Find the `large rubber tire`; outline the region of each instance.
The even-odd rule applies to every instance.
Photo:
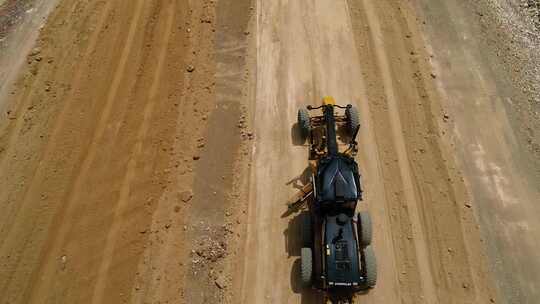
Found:
[[[313,261],[313,260],[311,247],[310,248],[305,247],[301,249],[301,277],[302,283],[304,287],[310,287],[312,284]]]
[[[359,116],[357,108],[354,106],[348,106],[345,111],[346,118],[347,128],[348,131],[350,136],[353,136],[356,130],[356,129],[360,124]]]
[[[371,218],[368,212],[364,211],[362,211],[357,214],[357,229],[359,241],[359,243],[361,247],[365,247],[370,245],[372,241],[372,232],[373,234],[372,223]]]
[[[375,287],[377,280],[377,264],[375,255],[373,250],[371,246],[369,246],[362,249],[362,253],[361,255],[362,259],[363,275],[366,280],[366,287],[371,288]]]
[[[310,119],[307,109],[298,109],[298,129],[299,127],[301,137],[304,139],[307,137],[311,128]]]
[[[308,212],[302,212],[301,215],[302,219],[301,223],[302,227],[301,226],[302,238],[302,247],[312,247],[313,239],[313,231],[311,223],[311,214]]]

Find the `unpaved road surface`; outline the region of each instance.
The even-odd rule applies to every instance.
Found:
[[[280,1],[275,2],[259,1],[257,15],[257,83],[255,113],[257,139],[254,148],[249,220],[241,301],[261,303],[314,303],[322,301],[322,294],[301,290],[299,280],[299,243],[300,227],[294,217],[282,217],[288,199],[306,179],[307,155],[306,146],[294,145],[294,125],[297,108],[320,103],[321,96],[332,95],[342,104],[352,103],[360,109],[363,126],[359,136],[361,145],[359,160],[365,179],[366,196],[364,205],[372,214],[376,229],[375,248],[379,263],[379,285],[367,295],[358,297],[358,303],[487,303],[494,297],[479,248],[479,237],[471,222],[471,213],[465,206],[466,195],[457,175],[440,146],[435,92],[429,84],[431,77],[425,59],[427,55],[418,43],[421,39],[407,6],[399,7],[386,2],[374,4],[369,1],[315,1],[307,3]],[[288,191],[275,191],[286,186]]]
[[[506,303],[536,303],[540,301],[539,283],[540,275],[539,251],[540,223],[538,219],[540,196],[540,107],[538,89],[540,73],[539,51],[540,35],[538,28],[538,15],[532,20],[516,19],[516,12],[508,6],[518,6],[516,1],[420,1],[418,5],[425,21],[424,30],[430,42],[434,60],[435,74],[439,75],[437,81],[449,119],[447,133],[455,144],[455,154],[466,181],[485,243],[502,301]],[[531,9],[538,8],[538,1],[530,1],[525,7]],[[537,25],[526,28],[527,21]]]
[[[196,248],[185,240],[194,239],[195,229],[186,218],[199,222],[196,213],[199,200],[194,190],[195,175],[205,163],[201,151],[205,145],[206,126],[213,119],[208,115],[214,107],[216,65],[214,61],[215,9],[212,0],[189,4],[185,1],[60,1],[41,32],[35,48],[25,60],[19,81],[9,88],[0,128],[0,198],[2,209],[0,216],[0,240],[1,264],[0,297],[3,303],[70,303],[177,302],[183,298],[184,276],[191,265],[190,252]],[[211,287],[201,285],[197,290],[210,289],[214,291],[213,297],[221,297],[212,277],[205,276]],[[230,142],[231,150],[220,154],[234,156],[240,140]],[[224,255],[215,254],[207,259],[223,260]],[[233,117],[229,129],[234,130],[237,118]]]
[[[355,298],[355,303],[538,303],[539,272],[537,237],[538,168],[527,159],[534,159],[534,126],[520,110],[513,114],[511,103],[523,104],[504,68],[491,64],[498,52],[486,53],[493,44],[506,50],[502,41],[480,38],[499,35],[477,20],[483,1],[472,9],[459,1],[349,0],[289,1],[240,0],[194,1],[170,0],[98,1],[59,0],[30,51],[36,32],[23,25],[14,28],[28,30],[28,35],[11,34],[22,55],[3,52],[0,57],[3,72],[0,106],[4,107],[0,123],[0,298],[7,303],[324,303],[324,294],[300,287],[300,214],[287,214],[287,201],[308,180],[307,146],[298,142],[295,125],[297,108],[319,104],[323,96],[332,95],[338,103],[358,106],[362,122],[358,160],[364,179],[365,200],[359,208],[370,211],[375,227],[374,245],[379,267],[377,288]]]

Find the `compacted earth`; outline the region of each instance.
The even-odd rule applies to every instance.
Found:
[[[288,214],[286,202],[306,183],[307,147],[296,140],[296,109],[320,103],[323,96],[332,95],[339,104],[354,104],[361,112],[358,161],[364,178],[365,200],[358,206],[371,212],[374,224],[374,247],[378,262],[378,285],[368,293],[355,296],[354,303],[540,303],[539,214],[540,203],[539,6],[538,1],[496,0],[319,0],[315,1],[213,0],[54,1],[0,0],[0,281],[1,303],[325,303],[323,293],[300,286],[300,214]]]

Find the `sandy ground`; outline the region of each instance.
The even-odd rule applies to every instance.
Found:
[[[535,303],[539,301],[540,264],[532,261],[538,261],[540,230],[538,218],[540,197],[539,136],[538,129],[540,125],[538,96],[527,82],[535,82],[538,77],[538,50],[535,46],[540,42],[537,35],[528,35],[528,46],[520,37],[525,34],[516,33],[523,29],[523,20],[510,18],[514,12],[508,10],[494,11],[483,1],[471,3],[456,1],[420,1],[426,24],[424,28],[435,57],[433,61],[447,112],[451,118],[448,123],[458,162],[465,175],[472,201],[487,247],[491,266],[497,278],[497,285],[501,291],[501,299],[506,303]],[[512,3],[495,2],[490,6],[498,6],[499,10]],[[443,27],[454,29],[442,31]]]
[[[538,230],[536,167],[523,160],[534,159],[535,135],[525,136],[530,117],[507,105],[509,99],[521,105],[512,77],[488,60],[498,56],[479,52],[494,44],[502,48],[504,41],[490,40],[485,46],[480,38],[498,34],[481,25],[470,8],[459,1],[352,0],[280,1],[247,0],[191,1],[170,0],[100,1],[60,0],[33,45],[39,26],[18,25],[15,29],[28,29],[27,35],[13,34],[9,40],[25,57],[2,52],[2,66],[9,67],[9,77],[2,76],[0,134],[0,265],[0,298],[7,303],[323,303],[323,294],[299,287],[299,214],[285,215],[287,201],[306,180],[307,147],[295,141],[296,109],[320,102],[322,96],[333,95],[340,104],[352,103],[360,109],[361,122],[359,163],[364,177],[365,199],[360,208],[371,211],[375,227],[374,245],[380,271],[377,288],[354,299],[358,303],[537,303],[538,263],[534,263]],[[46,10],[38,7],[35,12],[46,15]]]
[[[0,48],[2,51],[0,55],[0,65],[2,68],[0,71],[0,111],[4,112],[6,108],[7,95],[10,93],[10,87],[16,81],[22,66],[25,62],[26,57],[19,54],[27,54],[33,46],[39,33],[39,29],[44,25],[47,17],[56,5],[57,0],[45,1],[38,1],[32,0],[16,1],[12,0],[6,1],[2,0],[0,3]]]
[[[1,125],[0,183],[1,187],[0,249],[2,262],[1,297],[6,303],[69,303],[176,302],[184,298],[182,274],[189,272],[191,251],[196,249],[190,241],[196,234],[191,221],[198,221],[200,209],[196,176],[204,162],[205,134],[213,132],[206,126],[214,124],[208,114],[215,108],[214,98],[216,90],[214,50],[215,20],[214,1],[158,1],[61,1],[42,31],[36,47],[27,59],[21,78],[10,91]],[[217,298],[219,291],[211,277],[211,287],[201,285],[197,290],[208,290]],[[239,147],[238,140],[228,145]],[[235,156],[235,151],[221,153]]]

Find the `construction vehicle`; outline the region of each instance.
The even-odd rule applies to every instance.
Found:
[[[315,107],[309,106],[298,111],[298,128],[304,142],[308,139],[310,165],[312,169],[311,181],[303,187],[302,191],[289,205],[289,209],[297,209],[304,205],[308,211],[300,214],[303,218],[302,223],[301,282],[307,287],[313,287],[331,294],[343,294],[352,296],[359,291],[366,291],[375,286],[377,278],[376,261],[371,245],[372,229],[369,213],[365,211],[357,212],[357,203],[362,201],[361,177],[355,158],[358,148],[356,138],[360,127],[357,109],[353,105],[342,106],[336,105],[333,98],[325,97],[321,106]],[[310,116],[309,111],[322,110],[322,116]],[[344,110],[343,115],[337,115],[340,110]]]

